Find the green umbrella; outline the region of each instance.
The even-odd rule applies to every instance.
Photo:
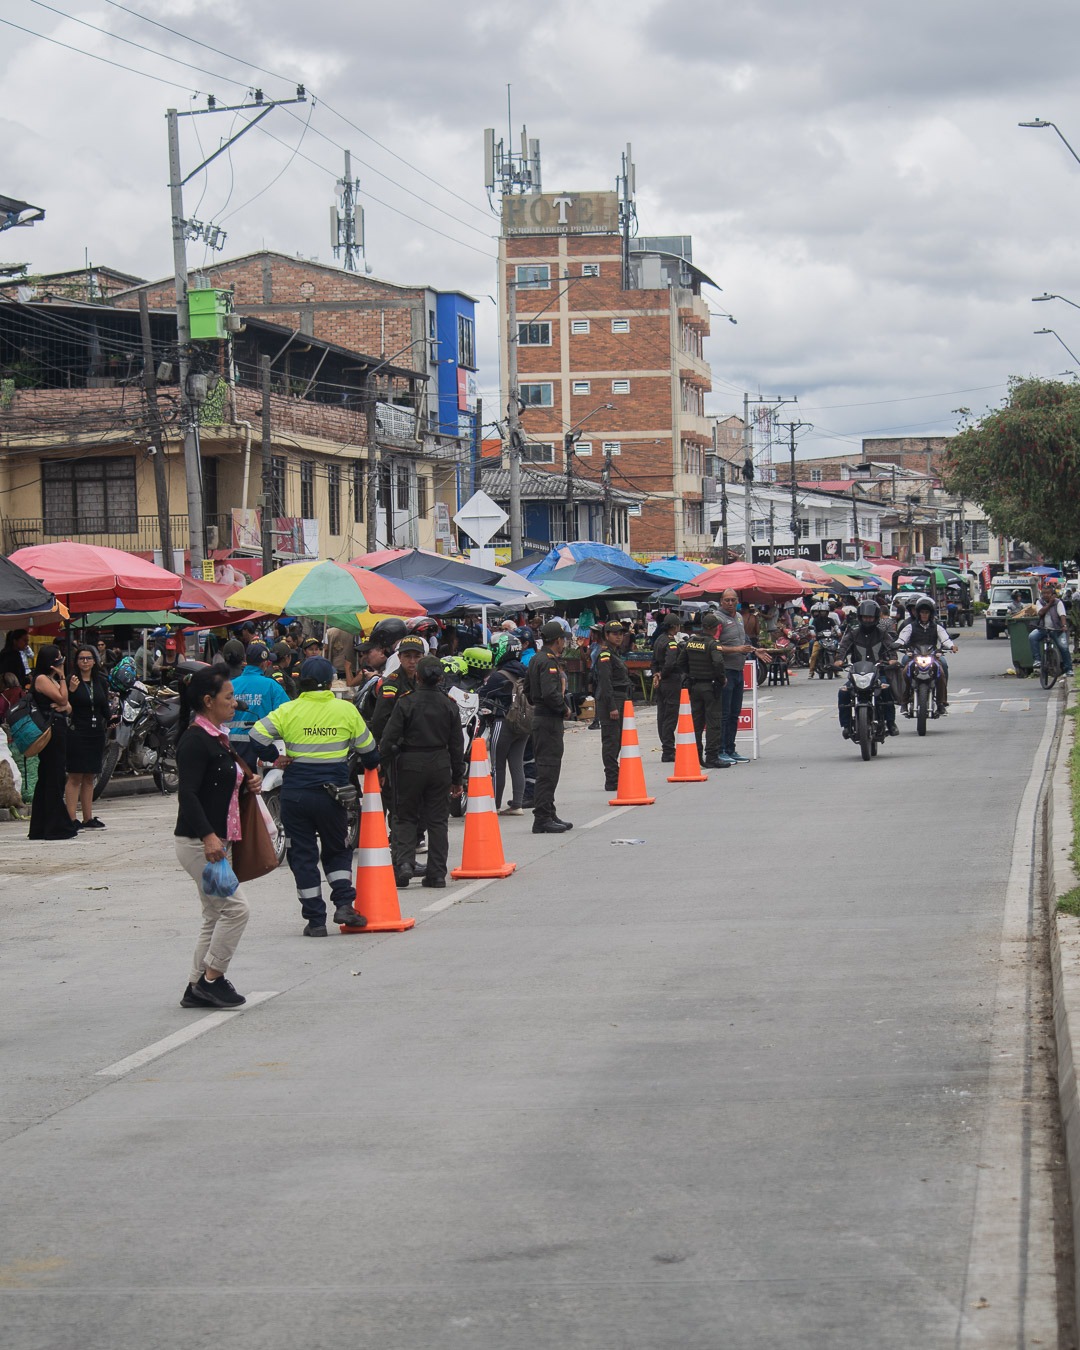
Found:
[[[141,611],[113,610],[105,612],[87,614],[80,617],[80,626],[96,628],[112,628],[124,626],[139,628],[154,628],[164,626],[175,628],[193,625],[192,621],[168,611]]]

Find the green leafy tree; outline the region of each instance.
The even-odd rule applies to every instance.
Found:
[[[964,428],[949,442],[942,470],[946,489],[979,504],[997,533],[1028,542],[1046,555],[1061,560],[1080,556],[1080,383],[1014,378],[1006,404]]]

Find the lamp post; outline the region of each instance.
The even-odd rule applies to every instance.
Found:
[[[1019,127],[1031,129],[1041,129],[1050,128],[1054,130],[1075,160],[1080,164],[1080,157],[1055,124],[1036,117],[1033,121],[1018,123]]]
[[[1044,292],[1043,294],[1032,298],[1033,303],[1043,302],[1055,299],[1059,299],[1075,308],[1080,309],[1080,304],[1072,301],[1063,296],[1053,293]]]
[[[1034,330],[1035,335],[1053,335],[1065,349],[1073,360],[1080,363],[1080,359],[1072,351],[1056,331],[1048,328]]]

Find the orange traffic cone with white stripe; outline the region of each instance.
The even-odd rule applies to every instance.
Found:
[[[364,774],[362,811],[360,820],[359,851],[354,908],[368,919],[363,929],[339,925],[342,934],[399,932],[414,928],[415,918],[402,918],[387,832],[378,771],[369,768]]]
[[[622,727],[622,739],[619,758],[619,772],[616,797],[609,800],[609,804],[617,806],[626,805],[651,805],[656,800],[647,794],[632,700],[625,700],[624,705]]]
[[[469,790],[465,819],[463,850],[461,866],[452,870],[451,875],[454,879],[471,878],[503,878],[515,871],[516,863],[505,862],[495,803],[486,743],[478,735],[472,742],[469,771]]]
[[[680,696],[680,702],[675,739],[675,772],[667,778],[667,782],[707,782],[709,777],[701,771],[700,762],[691,709],[689,691],[683,687]]]

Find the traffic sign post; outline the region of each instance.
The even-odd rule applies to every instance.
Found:
[[[759,757],[758,701],[757,660],[749,660],[744,663],[743,673],[744,702],[739,716],[735,740],[751,741],[751,758],[755,760]],[[750,699],[747,703],[747,693]]]
[[[478,490],[462,506],[453,518],[455,524],[479,546],[469,551],[474,563],[491,555],[493,563],[493,553],[487,547],[492,537],[499,531],[510,517],[485,491]],[[485,643],[489,638],[487,619],[487,604],[481,605],[481,624]]]

